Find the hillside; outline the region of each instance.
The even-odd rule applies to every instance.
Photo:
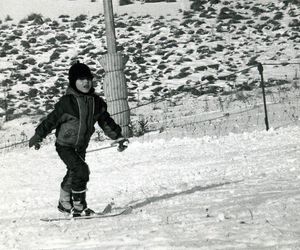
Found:
[[[257,62],[299,62],[300,36],[299,16],[300,10],[296,4],[285,4],[281,1],[272,2],[268,1],[245,1],[237,3],[233,1],[200,1],[195,11],[186,12],[179,11],[177,15],[164,17],[117,15],[115,19],[116,32],[118,43],[118,50],[129,56],[125,71],[128,86],[130,107],[165,96],[189,92],[195,97],[206,95],[220,95],[236,90],[254,90],[259,84],[259,76],[255,68],[241,74],[225,77],[230,74],[253,65]],[[41,116],[51,110],[58,97],[64,93],[67,85],[66,73],[72,62],[78,59],[85,62],[92,68],[95,75],[96,90],[101,94],[101,83],[105,72],[99,62],[99,58],[106,53],[104,18],[102,14],[94,16],[81,15],[74,18],[64,15],[56,20],[34,14],[16,24],[6,20],[1,24],[0,77],[1,86],[0,97],[0,113],[3,118],[6,110],[6,119],[11,120],[22,117]],[[282,70],[277,66],[271,66],[266,69],[266,78],[272,78],[270,84],[276,85],[291,82],[299,73],[299,65],[293,65]]]
[[[56,19],[34,14],[17,23],[7,20],[1,22],[0,45],[0,177],[0,249],[131,249],[296,249],[300,248],[300,189],[299,148],[300,94],[299,65],[286,63],[300,63],[300,29],[299,20],[300,10],[296,0],[245,0],[241,1],[199,0],[193,12],[172,11],[172,15],[163,16],[118,14],[115,18],[119,50],[130,57],[125,70],[129,92],[129,102],[136,136],[130,139],[128,149],[120,153],[99,133],[94,133],[85,158],[91,172],[86,199],[90,208],[100,212],[108,203],[114,208],[132,207],[131,213],[123,216],[88,220],[74,220],[46,223],[39,218],[64,216],[56,210],[61,181],[66,171],[64,164],[57,155],[52,136],[46,138],[38,151],[28,147],[27,139],[34,133],[35,126],[44,115],[51,110],[55,102],[67,87],[67,71],[73,61],[79,59],[91,66],[95,75],[95,89],[102,95],[102,81],[104,72],[98,60],[106,51],[103,15],[62,15]],[[265,132],[265,120],[260,77],[256,68],[256,61],[263,63],[270,125],[270,130]],[[13,148],[10,144],[21,141],[25,142]],[[149,6],[160,6],[144,4],[144,13]]]

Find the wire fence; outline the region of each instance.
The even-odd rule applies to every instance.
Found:
[[[130,108],[134,136],[139,137],[143,140],[149,140],[150,138],[169,138],[185,136],[220,136],[232,133],[239,133],[265,129],[265,117],[263,105],[262,90],[258,86],[250,91],[238,88],[234,89],[228,93],[221,92],[216,95],[204,95],[197,98],[191,98],[191,92],[186,92],[174,91],[154,100]],[[300,95],[300,86],[299,77],[295,77],[293,81],[275,82],[266,81],[266,97],[270,126],[275,129],[284,126],[292,124],[298,124],[300,113],[299,101]],[[27,137],[23,135],[21,140],[9,141],[4,142],[0,147],[1,151],[27,146],[29,141]],[[252,65],[248,67],[225,76],[225,79],[257,67],[257,65]],[[286,66],[294,64],[300,65],[300,63],[289,62],[279,63],[271,63],[261,64],[265,66]],[[97,131],[94,140],[101,140],[101,132]],[[208,82],[197,86],[198,89],[208,87]],[[55,139],[53,134],[47,138],[46,143]],[[129,110],[125,110],[111,115],[113,116]],[[157,136],[152,136],[154,131]]]
[[[265,119],[265,113],[262,93],[262,89],[258,86],[253,90],[249,91],[245,90],[235,89],[230,93],[225,95],[221,93],[215,96],[190,99],[190,103],[184,103],[183,106],[187,107],[188,112],[184,112],[178,107],[176,111],[173,106],[168,113],[168,107],[160,107],[160,115],[157,116],[159,107],[152,107],[157,113],[154,118],[149,119],[150,110],[147,110],[148,118],[145,118],[141,112],[141,120],[137,123],[142,123],[141,130],[146,128],[151,131],[159,130],[164,132],[160,137],[169,134],[167,137],[172,138],[172,136],[189,136],[222,135],[234,132],[235,133],[264,129],[266,128]],[[269,80],[265,82],[266,88],[266,96],[269,118],[268,118],[271,128],[277,128],[291,124],[297,124],[299,120],[299,101],[300,93],[299,78],[295,77],[292,81],[280,81]],[[300,65],[299,63],[267,63],[263,65],[280,65],[285,66],[291,64],[296,64]],[[255,67],[253,66],[237,72],[240,73]],[[171,115],[177,113],[176,117]]]

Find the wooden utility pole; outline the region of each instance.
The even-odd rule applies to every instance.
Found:
[[[129,127],[130,119],[130,114],[129,107],[127,99],[128,97],[128,93],[124,71],[125,65],[128,59],[124,57],[121,53],[117,52],[116,40],[113,13],[113,9],[112,0],[103,0],[105,20],[107,45],[108,53],[100,58],[100,62],[105,71],[104,86],[104,94],[106,98],[108,106],[108,111],[112,116],[115,121],[122,127],[122,132],[123,136],[127,137],[131,137],[131,132]]]
[[[115,30],[113,13],[113,9],[112,0],[103,0],[104,9],[105,21],[106,32],[107,44],[108,53],[115,54],[117,53],[116,41]]]

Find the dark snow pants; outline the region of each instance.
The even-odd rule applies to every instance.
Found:
[[[85,149],[81,150],[77,150],[73,148],[60,145],[56,143],[56,150],[62,161],[66,164],[67,168],[67,172],[63,179],[61,184],[61,188],[67,192],[81,192],[85,191],[87,187],[87,183],[89,180],[89,175],[90,173],[89,168],[85,161],[85,157],[86,151]]]

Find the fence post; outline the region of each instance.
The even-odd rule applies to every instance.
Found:
[[[265,88],[263,74],[263,67],[261,63],[258,63],[258,70],[261,77],[261,83],[263,98],[264,107],[265,117],[265,121],[266,129],[268,132],[269,128],[269,125],[267,109],[266,100]]]

